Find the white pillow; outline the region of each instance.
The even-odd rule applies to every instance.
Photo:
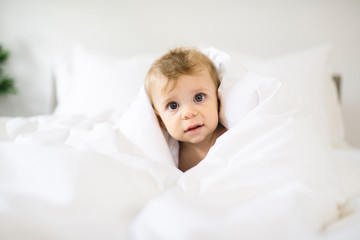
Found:
[[[54,63],[52,67],[52,75],[54,79],[55,87],[56,106],[55,107],[54,113],[65,111],[65,107],[64,105],[66,101],[66,100],[69,96],[73,81],[73,75],[70,68],[71,64],[70,62],[64,59],[57,59]]]
[[[341,112],[334,82],[332,81],[329,69],[329,56],[331,51],[331,47],[328,43],[317,47],[310,48],[306,50],[273,57],[267,59],[253,56],[248,56],[237,54],[234,58],[251,71],[260,73],[284,80],[299,94],[303,102],[306,111],[313,117],[320,134],[327,137],[330,144],[334,147],[342,146],[346,145],[344,138],[344,130]]]
[[[124,112],[134,100],[149,68],[155,57],[151,56],[139,56],[128,58],[119,59],[107,57],[89,53],[82,48],[76,48],[73,53],[70,69],[59,67],[54,71],[56,80],[58,99],[57,97],[58,105],[54,113],[58,115],[69,114],[78,114],[88,116],[92,116],[107,110],[114,110],[120,113]]]

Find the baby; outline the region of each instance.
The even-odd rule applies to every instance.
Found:
[[[154,62],[149,70],[145,79],[145,88],[161,127],[167,130],[171,137],[179,141],[179,163],[178,167],[181,171],[185,171],[198,164],[201,160],[205,158],[209,150],[214,144],[217,138],[227,131],[219,122],[219,108],[220,102],[218,96],[218,88],[220,84],[220,80],[216,69],[212,61],[202,53],[195,49],[189,48],[177,48],[170,51]]]

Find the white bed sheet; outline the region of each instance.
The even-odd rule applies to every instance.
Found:
[[[184,173],[177,169],[166,140],[157,123],[150,106],[142,90],[131,108],[123,116],[111,111],[89,117],[72,115],[64,116],[38,116],[26,118],[1,118],[0,130],[0,239],[258,239],[359,239],[359,209],[360,183],[358,173],[360,165],[360,152],[347,150],[334,152],[314,131],[312,120],[303,111],[299,102],[283,83],[275,81],[270,84],[260,85],[256,92],[262,97],[258,106],[235,124],[225,134],[221,136],[203,161],[195,167]]]

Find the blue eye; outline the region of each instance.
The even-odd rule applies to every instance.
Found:
[[[167,108],[171,110],[176,110],[179,106],[179,104],[173,101],[173,102],[168,103]]]
[[[205,97],[205,94],[199,93],[195,95],[194,98],[194,102],[200,102],[204,101]]]

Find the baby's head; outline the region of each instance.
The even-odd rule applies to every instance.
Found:
[[[208,57],[196,49],[190,48],[176,48],[167,53],[154,62],[149,70],[145,79],[145,88],[161,126],[167,130],[172,137],[180,141],[198,141],[195,139],[200,139],[216,129],[218,122],[218,111],[219,107],[218,94],[218,88],[220,84],[220,80],[214,64]]]
[[[163,81],[164,85],[166,88],[170,86],[173,87],[176,85],[176,82],[181,75],[193,75],[206,68],[210,75],[217,89],[220,84],[220,80],[215,66],[213,62],[205,55],[196,49],[194,48],[176,48],[169,51],[161,57],[154,62],[149,70],[145,79],[145,88],[151,101],[152,99],[151,90],[153,83],[159,81]]]

